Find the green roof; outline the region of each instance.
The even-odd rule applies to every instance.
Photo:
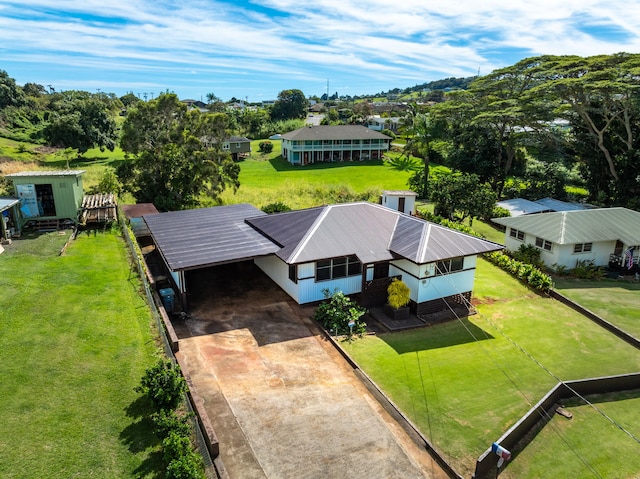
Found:
[[[617,207],[532,214],[515,217],[495,218],[493,222],[531,234],[557,244],[569,244],[620,240],[627,245],[640,245],[640,213],[626,208]]]

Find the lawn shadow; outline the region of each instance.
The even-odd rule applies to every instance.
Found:
[[[135,419],[119,433],[119,440],[125,445],[132,454],[142,454],[146,457],[134,471],[135,477],[163,477],[164,463],[162,453],[159,447],[161,441],[155,433],[155,426],[150,416],[153,409],[151,404],[146,396],[140,396],[131,403],[124,409],[126,416]]]
[[[381,160],[352,161],[336,162],[323,162],[304,165],[294,165],[285,160],[281,155],[269,160],[270,163],[274,169],[279,172],[286,171],[297,171],[302,172],[312,170],[337,168],[356,165],[381,166],[385,163]]]
[[[492,335],[473,323],[467,318],[463,318],[423,328],[399,332],[379,334],[378,336],[390,346],[399,354],[445,348],[481,341],[495,339]]]

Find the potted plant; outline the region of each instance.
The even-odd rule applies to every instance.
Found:
[[[393,320],[405,320],[409,318],[410,311],[408,305],[410,301],[410,288],[401,280],[394,278],[387,289],[388,297],[386,312]]]

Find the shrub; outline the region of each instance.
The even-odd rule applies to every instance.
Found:
[[[272,142],[268,141],[263,141],[259,142],[259,151],[264,154],[268,154],[272,152],[273,148],[273,146]]]
[[[511,215],[510,211],[504,208],[497,206],[496,206],[492,209],[491,216],[493,218],[510,217]]]
[[[160,358],[157,363],[146,371],[141,380],[141,385],[135,388],[136,391],[147,395],[147,396],[157,409],[175,409],[181,402],[186,391],[186,381],[182,376],[178,365],[174,365],[170,360],[165,361]]]
[[[579,279],[597,280],[601,279],[605,276],[605,272],[603,268],[598,266],[595,266],[593,261],[589,260],[578,260],[576,267],[573,271],[574,276]]]
[[[162,442],[164,459],[167,464],[166,475],[166,479],[197,479],[204,478],[203,466],[200,458],[194,451],[189,437],[180,434],[176,432],[172,432]]]
[[[354,334],[362,335],[366,330],[366,325],[361,318],[366,312],[366,309],[354,303],[342,292],[336,289],[331,295],[328,289],[324,289],[323,293],[325,297],[325,301],[319,305],[313,317],[323,325],[325,329],[337,335],[350,334]],[[350,322],[356,323],[352,328],[348,327]]]
[[[529,244],[521,244],[518,250],[510,254],[516,260],[524,263],[528,263],[533,265],[538,268],[542,268],[544,264],[541,258],[541,250],[533,245]]]
[[[387,288],[388,298],[388,303],[392,308],[397,309],[401,308],[405,306],[409,303],[410,299],[410,288],[401,280],[394,278],[391,283]]]
[[[530,264],[515,260],[504,253],[500,251],[495,251],[484,255],[485,258],[497,266],[526,283],[533,288],[543,292],[547,291],[552,287],[553,283],[550,277],[535,266]]]
[[[179,414],[173,410],[160,410],[152,415],[151,418],[154,423],[156,433],[163,439],[168,437],[173,432],[188,437],[191,432],[191,427],[189,421],[190,414]]]
[[[291,211],[291,208],[289,206],[282,202],[276,202],[265,205],[261,209],[262,211],[268,214],[270,214],[280,212]]]

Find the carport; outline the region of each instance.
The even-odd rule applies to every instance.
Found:
[[[188,309],[186,272],[224,264],[250,260],[274,253],[281,248],[244,222],[246,218],[266,215],[262,211],[249,204],[238,204],[225,206],[144,215],[143,219],[147,225],[157,251],[170,275],[173,285],[177,291],[183,309]]]

